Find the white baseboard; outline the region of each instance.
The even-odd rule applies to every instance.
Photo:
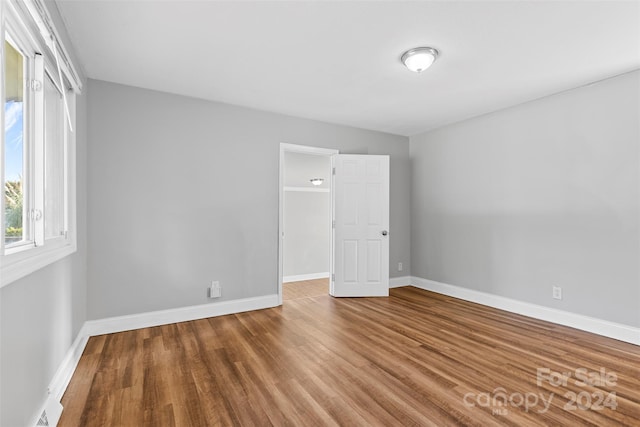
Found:
[[[89,338],[87,333],[86,322],[80,330],[71,346],[60,364],[49,385],[47,392],[47,397],[41,406],[38,412],[33,417],[33,422],[29,425],[36,426],[43,412],[47,410],[47,418],[50,425],[57,425],[57,423],[62,411],[62,406],[59,404],[74,373]]]
[[[60,401],[73,375],[89,338],[86,322],[79,332],[55,374],[49,386],[48,393],[58,401]]]
[[[330,277],[330,272],[324,273],[318,273],[302,275],[287,276],[283,277],[283,283],[296,282],[296,281],[311,280]],[[402,287],[411,285],[411,276],[401,276],[403,277],[389,278],[389,288]]]
[[[237,313],[274,307],[278,305],[278,294],[227,301],[151,312],[87,321],[85,325],[89,336],[93,336],[144,328],[169,324]]]
[[[407,286],[411,285],[411,277],[409,276],[404,276],[402,277],[390,278],[389,281],[389,288],[393,288]]]
[[[322,272],[320,273],[315,273],[299,275],[292,275],[283,277],[283,283],[295,282],[300,281],[319,279],[331,277],[329,272]]]
[[[278,305],[278,294],[172,309],[88,321],[84,324],[55,374],[49,386],[49,395],[52,400],[60,401],[77,366],[88,340],[92,336],[162,325],[274,307]],[[633,327],[573,313],[546,307],[417,277],[406,276],[390,279],[389,286],[391,288],[411,285],[415,287],[476,303],[590,332],[634,344],[640,345],[640,328]],[[35,418],[36,422],[49,403],[45,402]]]
[[[554,323],[563,325],[626,342],[640,346],[640,328],[634,327],[574,313],[507,298],[487,293],[416,277],[411,277],[411,284],[415,287],[472,302]]]

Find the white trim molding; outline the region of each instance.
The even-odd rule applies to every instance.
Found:
[[[94,336],[175,323],[244,312],[263,309],[278,306],[278,294],[270,295],[199,305],[121,316],[89,321],[85,323],[89,336]]]
[[[411,284],[411,277],[409,276],[401,276],[403,277],[399,277],[391,278],[389,280],[389,288],[395,288],[399,287],[410,286]]]
[[[74,241],[63,246],[47,249],[43,247],[28,250],[30,255],[22,259],[9,262],[2,266],[1,273],[2,278],[0,282],[0,288],[5,286],[32,273],[64,258],[76,252],[77,248],[76,242]]]
[[[640,346],[640,328],[630,326],[557,309],[547,307],[457,286],[417,277],[411,277],[411,285],[418,288],[503,310],[546,321],[578,329]]]
[[[294,144],[281,142],[279,148],[279,171],[278,192],[279,196],[278,205],[278,265],[277,275],[278,291],[278,305],[282,305],[282,287],[284,276],[284,256],[283,252],[284,244],[284,205],[285,183],[284,173],[285,171],[285,152],[303,153],[311,155],[326,156],[330,158],[335,154],[339,154],[339,150]],[[330,175],[327,183],[331,199],[331,192],[333,175]],[[331,250],[333,250],[333,233],[331,233]],[[333,270],[332,263],[329,270]],[[329,260],[332,262],[332,255]],[[331,210],[333,213],[333,205]]]
[[[61,400],[74,373],[90,336],[85,322],[79,332],[55,374],[49,386],[48,391],[49,395],[59,401]]]
[[[330,277],[330,272],[321,272],[319,273],[314,273],[298,275],[284,276],[283,279],[283,283],[295,282],[300,281],[328,278]]]
[[[30,425],[36,426],[42,414],[46,410],[48,421],[50,425],[56,425],[62,412],[62,407],[59,402],[60,402],[75,371],[89,338],[85,323],[78,333],[75,339],[58,368],[49,385],[47,392],[47,398],[38,411],[33,417]]]

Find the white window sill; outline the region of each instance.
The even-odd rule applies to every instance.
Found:
[[[69,243],[65,245],[53,248],[46,248],[46,247],[30,249],[29,252],[34,251],[33,255],[17,260],[12,260],[11,254],[2,258],[2,267],[0,270],[0,288],[5,286],[34,272],[45,267],[70,255],[77,251],[77,247],[75,243]]]

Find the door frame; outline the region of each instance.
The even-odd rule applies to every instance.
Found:
[[[279,208],[278,239],[278,305],[282,305],[283,301],[282,287],[283,275],[283,266],[284,256],[283,251],[284,243],[283,239],[284,227],[284,190],[285,152],[291,152],[312,155],[324,156],[330,158],[334,155],[339,154],[339,150],[286,143],[280,143],[279,182]],[[329,183],[331,206],[330,210],[331,220],[333,216],[333,175],[329,173]],[[330,256],[330,276],[334,274],[333,267],[333,234],[331,231],[330,242],[331,253]]]

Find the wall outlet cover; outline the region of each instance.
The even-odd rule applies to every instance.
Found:
[[[212,281],[208,294],[209,298],[217,298],[221,297],[221,286],[219,281]]]

